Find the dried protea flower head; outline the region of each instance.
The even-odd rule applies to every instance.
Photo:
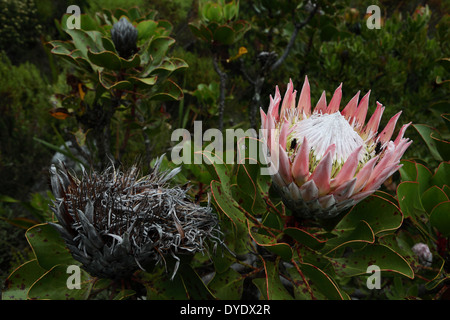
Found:
[[[111,30],[111,37],[115,46],[117,51],[121,57],[127,59],[133,54],[138,51],[136,46],[138,35],[138,31],[129,21],[126,17],[122,17],[119,21],[114,24]]]
[[[268,151],[267,161],[274,169],[271,173],[274,185],[279,191],[286,206],[291,209],[295,216],[302,219],[323,219],[332,218],[354,205],[377,190],[385,180],[400,168],[400,159],[412,141],[402,137],[409,124],[403,125],[396,139],[391,141],[395,126],[401,112],[393,116],[380,133],[378,129],[384,108],[379,102],[372,116],[365,122],[369,104],[369,92],[359,101],[359,91],[341,111],[340,106],[342,91],[342,83],[335,91],[331,101],[327,105],[325,91],[312,111],[311,107],[310,86],[306,76],[297,104],[295,90],[291,80],[288,86],[283,101],[277,86],[274,98],[270,96],[270,103],[267,114],[261,110],[263,138]]]
[[[172,277],[175,275],[180,261],[178,255],[185,254],[205,253],[209,249],[208,244],[214,249],[221,242],[217,216],[212,211],[210,206],[201,206],[191,202],[185,189],[179,186],[171,187],[168,182],[179,172],[180,168],[164,172],[160,172],[161,157],[157,161],[152,173],[142,177],[136,166],[123,173],[111,166],[101,173],[83,171],[81,178],[77,178],[67,171],[62,164],[58,167],[53,165],[50,170],[52,190],[56,199],[53,204],[52,209],[59,223],[52,223],[61,234],[74,258],[82,263],[83,267],[93,276],[104,278],[119,279],[129,278],[135,271],[163,263],[172,257],[175,262]]]

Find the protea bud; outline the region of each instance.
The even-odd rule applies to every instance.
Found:
[[[328,105],[324,91],[313,111],[311,109],[310,87],[307,76],[296,106],[296,93],[291,80],[282,102],[278,86],[274,98],[270,96],[270,105],[266,115],[261,109],[263,137],[268,149],[267,161],[274,169],[271,174],[275,186],[279,191],[286,206],[292,210],[294,215],[300,218],[313,218],[322,219],[334,217],[376,191],[387,178],[400,168],[400,159],[412,141],[402,138],[409,124],[402,127],[395,141],[389,141],[401,112],[392,117],[383,130],[378,134],[378,128],[384,108],[381,104],[377,102],[377,109],[366,124],[365,120],[368,109],[370,91],[359,101],[359,92],[350,100],[344,109],[340,111],[340,103],[342,95],[341,85],[336,90]]]
[[[419,261],[422,265],[427,267],[431,267],[433,258],[433,256],[427,244],[421,243],[417,243],[412,247],[412,251],[417,255]]]
[[[134,166],[127,172],[117,171],[112,165],[101,173],[84,171],[80,180],[70,174],[63,166],[51,168],[51,186],[56,199],[52,209],[59,223],[52,223],[59,231],[75,259],[82,263],[84,269],[94,276],[103,278],[118,279],[128,278],[139,269],[145,269],[174,258],[175,264],[172,277],[176,273],[179,263],[178,254],[193,254],[207,250],[209,239],[214,246],[221,242],[217,216],[211,212],[211,206],[201,206],[189,201],[186,189],[177,186],[171,188],[168,183],[171,178],[179,172],[179,168],[170,171],[159,172],[161,157],[150,175],[141,177],[138,169]]]
[[[122,17],[119,21],[114,24],[111,30],[111,36],[116,49],[119,54],[122,58],[127,59],[133,54],[137,52],[137,48],[136,44],[137,42],[138,32],[136,28],[130,23],[126,17]]]

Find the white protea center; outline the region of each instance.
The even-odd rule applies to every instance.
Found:
[[[365,147],[366,145],[363,139],[354,129],[340,112],[336,112],[332,114],[313,114],[308,118],[295,123],[292,131],[291,139],[296,139],[297,142],[302,142],[306,136],[308,141],[316,159],[322,159],[327,151],[330,145],[335,145],[335,151],[333,157],[333,161],[341,164],[345,162],[354,150],[361,146]],[[360,161],[367,157],[367,148],[362,148],[357,159]]]
[[[307,76],[296,105],[296,93],[291,80],[288,86],[283,100],[277,86],[274,98],[270,96],[270,103],[267,113],[261,110],[262,138],[267,148],[267,159],[269,165],[274,187],[278,190],[286,206],[299,218],[325,219],[334,217],[357,203],[377,190],[385,180],[400,168],[400,159],[412,141],[402,137],[410,123],[403,125],[395,141],[390,140],[401,112],[393,116],[382,131],[377,132],[385,106],[378,102],[375,111],[366,123],[370,91],[359,101],[359,91],[341,111],[340,104],[342,96],[341,84],[337,89],[328,105],[324,91],[314,109],[311,108],[310,88]]]

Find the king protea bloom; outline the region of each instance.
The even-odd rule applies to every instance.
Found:
[[[295,90],[291,80],[288,85],[283,101],[277,86],[274,97],[270,96],[270,104],[266,115],[261,109],[262,130],[264,144],[267,148],[267,159],[271,172],[273,183],[280,193],[284,203],[297,217],[322,219],[334,217],[376,191],[384,181],[400,168],[400,159],[412,141],[403,137],[406,129],[411,123],[403,125],[394,141],[390,140],[401,112],[393,116],[382,131],[378,132],[384,108],[378,101],[376,109],[366,123],[370,91],[359,101],[359,90],[341,111],[340,106],[342,91],[342,83],[335,91],[331,101],[327,104],[325,92],[323,92],[314,109],[311,108],[310,85],[306,76],[297,104]]]

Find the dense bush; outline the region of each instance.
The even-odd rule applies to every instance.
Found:
[[[51,157],[50,151],[34,141],[33,137],[38,137],[51,139],[52,135],[48,114],[50,88],[37,67],[30,63],[25,63],[19,66],[13,66],[7,56],[2,54],[0,60],[0,113],[1,117],[0,124],[0,173],[2,177],[1,189],[0,193],[25,200],[34,183],[41,179],[39,176]]]
[[[0,21],[1,25],[0,32],[0,50],[5,51],[11,56],[18,52],[22,53],[39,42],[39,36],[42,30],[42,26],[39,22],[37,11],[34,0],[21,1],[9,0],[2,0],[0,3]]]

